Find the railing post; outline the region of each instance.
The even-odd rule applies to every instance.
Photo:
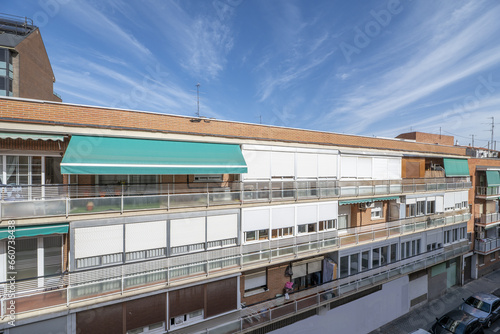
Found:
[[[207,204],[206,205],[208,209],[210,203],[208,202],[210,202],[209,195],[209,191],[208,184],[207,182],[206,189],[206,195],[207,197],[206,198]]]
[[[123,214],[124,210],[124,185],[122,182],[121,187],[121,214]]]
[[[170,184],[167,184],[167,212],[170,208],[170,191],[169,193]]]
[[[65,203],[66,218],[68,218],[70,209],[70,199],[71,198],[67,197],[66,196]]]

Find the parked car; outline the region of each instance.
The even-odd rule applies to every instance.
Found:
[[[436,318],[436,323],[432,326],[431,331],[432,333],[437,334],[453,333],[456,334],[471,334],[484,333],[483,328],[478,318],[470,315],[462,310],[453,310],[443,315],[440,319]]]
[[[464,300],[464,303],[458,308],[479,319],[480,323],[486,328],[490,327],[492,323],[500,317],[500,298],[494,295],[485,293],[477,293]]]

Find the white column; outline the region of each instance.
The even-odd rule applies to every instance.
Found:
[[[6,269],[7,267],[7,255],[6,246],[7,242],[5,242],[9,239],[5,239],[0,241],[0,281],[4,283],[7,279]]]
[[[38,286],[43,288],[44,284],[44,278],[39,276],[44,276],[44,252],[43,237],[39,236],[38,238],[37,236],[37,274],[40,278],[38,280]]]
[[[42,185],[45,185],[45,156],[41,156],[41,197],[44,198],[45,198],[45,187]]]

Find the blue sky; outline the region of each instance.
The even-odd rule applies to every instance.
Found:
[[[474,133],[476,146],[485,146],[491,134],[490,116],[496,117],[496,139],[500,150],[500,23],[500,3],[496,1],[468,1],[452,0],[430,1],[339,1],[327,0],[305,1],[279,0],[141,1],[111,0],[17,0],[3,3],[1,12],[32,18],[40,28],[56,77],[55,91],[62,95],[64,102],[124,108],[193,116],[196,112],[196,84],[200,83],[200,112],[202,116],[239,121],[318,130],[361,135],[391,137],[410,130],[439,133],[455,135],[461,144],[469,144]]]

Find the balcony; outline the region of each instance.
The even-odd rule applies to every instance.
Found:
[[[433,191],[453,190],[470,188],[471,184],[468,178],[436,178],[432,179],[407,179],[386,181],[382,180],[340,181],[283,181],[261,182],[228,182],[221,184],[206,183],[182,184],[142,184],[95,186],[65,185],[25,186],[5,186],[1,188],[0,220],[39,217],[73,216],[85,214],[108,213],[121,213],[129,211],[150,210],[164,210],[200,207],[204,208],[225,205],[237,205],[260,202],[265,203],[314,199],[332,199],[406,194]]]
[[[486,214],[481,214],[481,216],[480,217],[475,219],[475,224],[484,227],[486,227],[500,223],[500,213],[490,213]]]
[[[84,300],[100,298],[104,296],[117,295],[144,288],[172,286],[196,278],[205,279],[214,275],[228,274],[273,263],[277,263],[335,251],[342,248],[418,232],[442,226],[465,222],[470,219],[470,214],[460,214],[453,216],[436,215],[426,220],[418,219],[407,219],[359,228],[325,232],[314,234],[274,240],[178,256],[76,271],[53,276],[39,277],[16,281],[13,286],[8,282],[0,283],[0,288],[4,289],[1,300],[1,317],[6,315],[5,307],[10,301],[7,297],[10,293],[10,289],[14,288],[16,309],[17,314],[57,306],[68,306]]]
[[[500,186],[490,186],[492,187],[477,186],[476,189],[476,197],[484,199],[486,199],[490,197],[499,197],[500,195]]]
[[[479,239],[475,241],[475,252],[476,252],[482,255],[486,255],[496,251],[500,249],[500,238],[488,238],[484,239]]]

